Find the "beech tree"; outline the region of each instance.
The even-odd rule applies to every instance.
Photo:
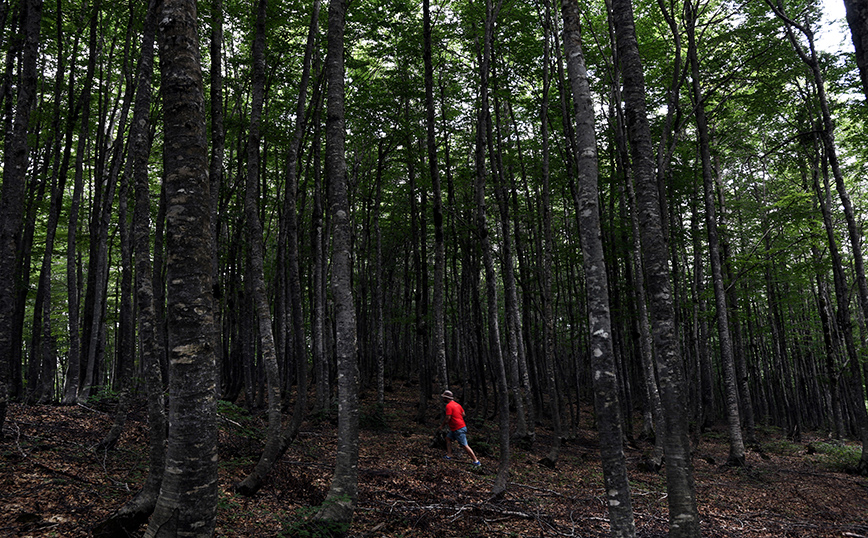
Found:
[[[604,478],[610,516],[611,536],[630,537],[635,536],[631,496],[622,442],[623,436],[621,409],[618,395],[610,310],[608,301],[609,293],[600,222],[597,149],[592,101],[582,47],[578,6],[575,1],[562,0],[562,9],[564,24],[564,47],[572,92],[576,127],[577,204],[584,267],[588,292],[588,325],[594,383],[594,399],[600,435]]]
[[[356,506],[359,417],[369,403],[385,419],[393,391],[413,390],[421,428],[441,409],[434,395],[448,386],[465,404],[473,429],[497,421],[495,498],[506,490],[514,448],[538,450],[542,463],[557,467],[561,443],[579,433],[593,404],[616,533],[633,533],[622,443],[636,442],[648,456],[643,468],[666,473],[673,536],[695,536],[700,525],[689,450],[710,428],[727,424],[733,463],[750,465],[754,422],[794,440],[809,429],[864,444],[865,344],[858,331],[868,313],[862,265],[866,198],[863,101],[855,92],[857,50],[832,55],[816,48],[816,5],[806,1],[730,4],[640,0],[603,2],[371,2],[330,4],[329,26],[316,1],[303,10],[293,3],[220,1],[198,2],[206,28],[190,22],[186,40],[199,29],[212,54],[196,60],[173,53],[176,17],[144,17],[145,6],[129,2],[0,2],[0,49],[7,58],[0,83],[4,169],[0,221],[0,390],[13,401],[95,405],[120,400],[119,392],[148,399],[151,471],[143,491],[112,519],[130,530],[123,513],[150,514],[161,487],[178,495],[192,482],[165,475],[186,451],[197,456],[180,474],[197,474],[210,496],[209,467],[176,431],[166,452],[167,415],[186,416],[185,402],[201,398],[204,416],[189,427],[213,442],[213,396],[269,422],[260,465],[250,465],[238,491],[254,494],[303,426],[338,416],[340,446],[334,483],[319,518],[346,526]],[[202,304],[196,353],[185,359],[178,302]],[[150,80],[148,60],[159,20],[163,22],[162,78]],[[179,244],[179,209],[195,208],[197,228]],[[179,299],[177,287],[190,259],[202,270]],[[165,0],[150,16],[177,8],[190,17],[197,4]],[[196,135],[183,143],[170,140],[180,120]],[[182,178],[196,184],[198,199],[180,197]],[[108,451],[124,426],[122,411],[104,446]],[[171,76],[181,59],[190,87]],[[179,386],[178,372],[188,367],[194,382]],[[165,498],[155,518],[167,517]]]
[[[214,532],[217,505],[216,354],[211,273],[210,190],[204,107],[204,93],[199,52],[198,15],[195,2],[184,0],[162,0],[157,9],[160,32],[160,68],[164,110],[163,123],[165,131],[163,188],[166,194],[167,300],[169,356],[168,387],[168,438],[165,463],[166,467],[159,495],[145,535],[149,538],[184,536],[211,536]]]
[[[12,128],[4,141],[3,180],[0,196],[0,270],[0,438],[5,421],[10,391],[18,384],[11,374],[21,370],[13,363],[20,355],[14,336],[21,276],[19,272],[19,250],[23,218],[24,198],[30,155],[28,136],[30,116],[36,98],[38,50],[42,9],[42,0],[29,0],[21,3],[20,30],[21,70]]]

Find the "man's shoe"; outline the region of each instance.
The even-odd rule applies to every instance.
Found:
[[[475,461],[477,462],[473,462],[472,465],[477,466],[481,466],[481,462],[479,461]]]
[[[452,460],[452,458],[450,456],[447,455],[443,457],[445,460]]]

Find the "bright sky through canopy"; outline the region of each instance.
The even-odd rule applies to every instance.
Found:
[[[821,50],[831,53],[838,53],[844,51],[848,52],[852,50],[852,43],[849,29],[847,25],[844,4],[843,0],[822,0],[823,12],[823,26],[817,33],[817,47]]]

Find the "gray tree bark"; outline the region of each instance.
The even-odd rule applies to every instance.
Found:
[[[151,150],[150,129],[150,110],[152,91],[154,44],[156,29],[156,0],[150,0],[144,23],[142,46],[137,77],[136,97],[130,134],[130,157],[132,161],[135,197],[133,213],[133,244],[135,263],[135,283],[139,325],[140,361],[144,374],[149,430],[149,461],[148,474],[144,484],[136,496],[94,528],[93,533],[96,538],[117,536],[132,533],[147,521],[154,509],[165,469],[167,427],[164,392],[164,380],[160,368],[154,299],[150,245],[150,181],[148,165]]]
[[[75,173],[68,217],[67,238],[67,261],[66,268],[69,338],[68,362],[63,395],[60,402],[65,405],[74,405],[77,400],[81,376],[80,298],[77,269],[77,251],[78,224],[83,186],[84,162],[90,132],[91,98],[96,61],[98,30],[98,14],[101,2],[97,0],[93,6],[90,20],[88,44],[89,56],[81,99],[83,105],[81,120],[81,125],[76,154]]]
[[[860,227],[856,220],[852,203],[840,167],[835,141],[834,127],[825,90],[825,85],[815,47],[813,32],[809,26],[798,24],[788,17],[779,3],[771,4],[777,15],[784,23],[787,35],[796,53],[811,71],[814,79],[823,125],[821,136],[846,220],[849,239],[851,243],[859,305],[863,315],[868,319],[868,282],[865,274],[861,232]],[[857,364],[852,375],[858,374],[859,383],[854,385],[857,408],[855,411],[863,447],[858,469],[861,474],[868,474],[868,413],[865,406],[865,391],[862,373]],[[797,40],[793,28],[800,30],[807,40],[807,51]],[[847,5],[849,22],[852,10]],[[865,76],[860,65],[863,81]]]
[[[358,494],[359,417],[358,398],[358,367],[356,325],[352,285],[352,222],[347,191],[345,149],[345,115],[344,102],[345,94],[344,39],[347,4],[345,0],[330,0],[328,18],[328,54],[326,62],[327,97],[326,142],[326,174],[330,187],[330,214],[332,218],[332,272],[331,289],[334,302],[335,346],[337,357],[338,383],[338,440],[335,470],[328,494],[315,519],[318,523],[344,528],[351,523]]]
[[[435,125],[435,112],[433,90],[432,31],[430,12],[430,0],[423,0],[423,49],[424,55],[427,149],[430,179],[432,184],[434,237],[434,257],[432,331],[434,361],[437,368],[439,385],[441,392],[449,388],[446,355],[444,306],[445,268],[445,249],[443,223],[442,192],[436,146]]]
[[[167,281],[167,310],[169,353],[169,425],[165,472],[159,497],[145,534],[146,538],[213,536],[216,520],[217,490],[216,364],[211,267],[210,189],[203,84],[200,59],[196,2],[192,0],[163,0],[157,11],[161,36],[160,49],[165,137],[164,164],[164,188],[166,196]]]
[[[309,78],[310,64],[317,20],[319,15],[319,0],[315,0],[312,12],[305,58],[296,111],[296,124],[293,141],[288,157],[286,205],[285,209],[288,283],[290,290],[291,314],[293,334],[293,350],[298,390],[292,419],[285,428],[281,428],[272,436],[271,431],[260,459],[252,472],[236,486],[236,490],[243,495],[250,496],[256,493],[261,487],[265,478],[298,434],[307,405],[307,360],[303,327],[303,315],[301,305],[301,288],[298,257],[297,216],[295,198],[297,194],[297,158],[303,132],[303,122],[307,85]],[[264,8],[261,13],[264,22]]]
[[[23,37],[20,79],[11,135],[7,138],[4,153],[2,190],[0,194],[0,438],[5,420],[9,391],[13,385],[11,361],[17,356],[13,337],[15,320],[18,274],[18,241],[23,220],[24,196],[29,158],[28,129],[37,87],[37,65],[42,7],[42,0],[28,0],[22,3],[23,15],[21,33]]]
[[[579,208],[579,228],[588,304],[588,323],[595,405],[604,480],[610,518],[610,533],[612,537],[629,538],[636,536],[629,483],[623,446],[623,430],[611,326],[611,315],[609,305],[609,292],[600,220],[598,181],[598,162],[593,107],[581,41],[579,8],[576,0],[562,0],[562,11],[564,22],[564,47],[574,105],[573,110],[576,126],[577,204]]]
[[[727,464],[740,467],[745,465],[745,450],[742,436],[734,355],[728,317],[728,312],[720,251],[720,243],[717,225],[714,183],[707,118],[705,112],[704,98],[701,87],[695,32],[696,17],[691,4],[688,0],[686,4],[686,27],[688,38],[688,54],[691,70],[696,123],[699,137],[699,144],[709,253],[715,299],[717,323],[725,390],[726,412],[728,421],[729,449]]]
[[[654,175],[653,153],[645,97],[644,71],[639,53],[631,0],[612,0],[612,14],[624,85],[625,116],[636,187],[641,236],[650,304],[652,331],[657,360],[661,398],[664,408],[664,448],[670,523],[670,537],[675,538],[694,538],[701,535],[693,475],[684,392],[684,374],[675,323],[675,313],[669,276],[669,265],[658,191]]]

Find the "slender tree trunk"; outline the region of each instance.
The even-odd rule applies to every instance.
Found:
[[[311,327],[312,351],[316,382],[316,400],[314,406],[315,411],[325,411],[329,409],[331,396],[330,379],[330,361],[325,351],[326,339],[325,329],[326,307],[326,265],[327,217],[323,208],[324,187],[322,181],[320,157],[321,137],[321,103],[317,103],[313,115],[314,133],[312,146],[314,164],[313,169],[314,178],[311,235],[311,244],[313,253],[312,298]]]
[[[34,334],[41,334],[41,369],[38,385],[33,395],[34,400],[40,403],[54,401],[56,393],[57,346],[53,335],[51,310],[52,300],[51,288],[52,276],[52,264],[57,230],[63,205],[63,200],[71,155],[72,133],[80,107],[75,106],[73,97],[74,77],[71,72],[67,74],[66,56],[63,27],[63,13],[59,5],[56,13],[57,21],[58,64],[54,91],[55,99],[53,126],[54,136],[53,169],[51,201],[46,229],[46,237],[40,276],[39,289],[34,310],[41,312],[41,316],[34,315]],[[64,80],[69,74],[69,115],[66,124],[66,142],[63,153],[60,148],[61,140],[60,124],[61,110],[61,97],[64,87]],[[72,49],[72,58],[78,53],[78,41],[76,37]],[[34,354],[40,350],[34,346]]]
[[[272,324],[272,318],[265,287],[263,240],[263,231],[259,215],[259,196],[261,123],[265,86],[265,29],[267,0],[259,0],[257,4],[253,53],[253,92],[248,145],[246,186],[244,208],[251,270],[245,280],[254,305],[261,350],[265,371],[268,412],[268,422],[266,446],[254,471],[251,476],[263,476],[273,465],[282,428],[281,397],[281,384]],[[242,494],[251,495],[258,488],[244,481],[236,487]]]
[[[135,204],[133,212],[133,235],[135,262],[135,281],[140,343],[140,361],[143,369],[147,401],[149,432],[149,463],[148,474],[142,489],[128,502],[93,530],[95,538],[121,536],[125,533],[132,533],[145,523],[155,507],[165,469],[167,423],[165,407],[164,382],[159,363],[159,342],[156,335],[152,267],[150,255],[150,180],[148,166],[151,149],[150,130],[150,116],[156,25],[156,0],[150,0],[145,18],[141,54],[138,67],[136,97],[130,136],[130,149],[135,187]]]
[[[210,140],[211,149],[209,170],[211,214],[212,264],[212,278],[215,285],[215,319],[216,341],[221,343],[217,347],[218,393],[222,393],[224,382],[221,376],[225,359],[221,337],[223,324],[222,305],[223,290],[219,275],[220,254],[219,225],[220,192],[224,175],[225,141],[223,90],[223,66],[222,55],[224,36],[223,0],[211,0],[210,79],[210,103],[211,107]]]
[[[436,145],[434,96],[433,91],[432,34],[430,11],[430,0],[423,0],[423,45],[425,76],[425,88],[427,147],[429,172],[432,185],[434,234],[434,250],[433,315],[432,332],[434,362],[437,368],[440,391],[448,389],[449,385],[446,358],[445,323],[444,314],[445,254],[441,184]]]
[[[287,227],[288,258],[287,265],[291,304],[291,315],[293,331],[293,350],[298,391],[292,420],[274,436],[270,435],[259,461],[252,472],[243,481],[236,485],[236,490],[243,495],[250,496],[256,493],[261,487],[266,477],[297,435],[307,407],[307,360],[303,327],[303,315],[301,305],[301,287],[299,265],[297,218],[295,198],[297,194],[297,158],[303,132],[303,121],[310,62],[319,12],[319,1],[315,0],[314,4],[296,113],[296,126],[293,142],[288,156],[286,217]],[[260,15],[264,18],[264,9]]]
[[[828,157],[829,163],[843,209],[852,250],[857,292],[862,315],[868,318],[868,281],[865,274],[860,227],[856,220],[852,203],[841,172],[835,142],[834,127],[825,90],[825,84],[815,48],[813,31],[806,25],[800,25],[788,18],[780,4],[771,6],[784,22],[788,37],[795,51],[812,72],[822,115],[823,126],[821,137]],[[856,395],[857,415],[863,443],[863,449],[858,469],[861,474],[868,474],[868,412],[865,407],[864,390],[864,383],[859,382],[860,392]],[[857,7],[853,0],[844,2],[852,32],[855,22],[857,27],[865,28],[864,18],[860,26],[859,20],[868,10],[864,5]],[[864,70],[864,53],[861,42],[857,46],[857,60],[864,86],[867,76]],[[792,29],[797,28],[807,39],[808,47],[807,51],[798,43]],[[859,369],[857,363],[854,373]]]
[[[670,524],[670,537],[675,538],[694,538],[701,535],[690,451],[684,393],[684,374],[677,334],[671,284],[669,280],[669,265],[658,191],[655,179],[652,146],[645,99],[644,71],[639,54],[631,0],[612,0],[612,11],[623,78],[626,121],[636,187],[641,236],[650,303],[651,322],[657,360],[661,398],[664,408],[664,444]]]
[[[845,270],[837,244],[834,226],[830,208],[832,202],[827,178],[823,189],[819,182],[819,174],[815,174],[813,187],[818,200],[826,233],[833,276],[834,289],[837,302],[836,320],[838,328],[844,341],[844,349],[850,370],[849,381],[851,395],[855,400],[854,412],[856,419],[856,425],[863,444],[862,456],[859,465],[859,471],[863,474],[868,471],[868,463],[866,459],[868,452],[868,414],[865,409],[864,400],[864,387],[860,363],[853,336],[853,329],[850,311],[850,290],[846,282]]]
[[[561,413],[561,397],[556,378],[554,302],[552,287],[552,263],[554,243],[552,228],[548,139],[548,106],[550,51],[549,39],[545,38],[544,46],[543,89],[542,126],[543,148],[541,201],[542,221],[542,269],[541,276],[543,319],[543,350],[553,427],[553,443],[546,457],[540,462],[554,469],[559,459],[561,440],[564,436]]]
[[[146,538],[212,536],[216,523],[217,483],[216,375],[211,262],[210,193],[203,85],[200,64],[196,2],[192,0],[162,0],[158,13],[161,34],[160,47],[165,134],[165,152],[164,156],[167,227],[167,291],[169,355],[169,427],[165,475],[155,509],[149,521]]]
[[[637,213],[638,206],[632,179],[629,172],[629,155],[625,123],[623,111],[620,84],[616,81],[613,86],[615,144],[617,149],[615,160],[622,170],[624,178],[624,206],[629,209],[629,216],[632,235],[632,245],[631,260],[632,266],[630,286],[633,290],[636,309],[639,338],[639,351],[643,374],[645,390],[654,431],[654,449],[646,463],[651,470],[658,471],[662,468],[664,452],[663,444],[664,436],[663,424],[664,416],[654,361],[654,354],[642,257],[641,233]],[[614,69],[613,76],[619,77],[618,71]]]
[[[610,518],[610,536],[630,538],[636,535],[629,484],[623,447],[623,432],[613,345],[611,335],[611,315],[609,305],[609,292],[601,231],[598,184],[598,164],[593,107],[581,41],[579,8],[576,0],[562,0],[562,11],[564,22],[564,48],[574,104],[573,110],[576,124],[577,162],[577,203],[579,207],[579,229],[588,303],[588,327],[593,375],[594,397],[605,487]]]
[[[700,85],[700,78],[695,31],[696,16],[691,4],[688,0],[686,13],[688,42],[688,54],[691,70],[696,122],[698,130],[705,206],[706,226],[713,287],[715,296],[716,316],[723,372],[729,439],[729,453],[727,464],[740,467],[745,465],[745,452],[740,420],[738,391],[733,350],[728,318],[728,312],[720,253],[720,242],[718,233],[714,191],[714,182],[707,119],[705,113],[704,97]]]
[[[87,153],[86,149],[89,142],[92,90],[96,64],[98,29],[98,17],[101,1],[97,0],[92,8],[89,32],[89,56],[84,85],[80,99],[83,104],[81,120],[81,129],[78,140],[73,191],[69,209],[67,235],[67,257],[66,272],[68,307],[69,345],[67,369],[62,404],[71,405],[77,401],[81,377],[80,291],[78,281],[78,247],[77,242],[81,201],[83,188],[84,160]]]
[[[338,383],[338,439],[335,471],[327,497],[315,518],[321,523],[345,529],[351,523],[358,494],[359,415],[358,398],[358,364],[356,342],[356,325],[354,303],[352,292],[352,266],[351,219],[346,178],[345,143],[344,76],[344,37],[347,6],[345,0],[330,0],[328,20],[328,53],[326,68],[328,86],[326,132],[326,173],[330,187],[330,210],[333,226],[331,289],[335,307],[335,347],[337,355]]]
[[[37,65],[42,7],[42,0],[27,0],[23,2],[22,30],[23,40],[20,79],[11,135],[5,142],[2,191],[0,191],[0,433],[4,424],[10,389],[14,384],[12,376],[14,369],[11,361],[19,354],[15,352],[14,323],[16,317],[17,275],[18,242],[23,221],[24,196],[29,159],[28,133],[31,113],[35,100],[37,85]]]
[[[497,11],[490,0],[486,0],[486,13],[480,65],[480,107],[477,118],[475,155],[476,177],[475,193],[476,203],[476,225],[479,236],[479,243],[485,272],[489,350],[492,355],[494,372],[497,385],[497,408],[499,420],[499,432],[500,456],[497,475],[492,489],[492,498],[500,498],[505,494],[508,483],[510,463],[509,411],[506,373],[501,343],[497,294],[497,281],[491,250],[491,242],[486,219],[485,187],[487,175],[485,161],[485,152],[487,147],[492,164],[496,165],[497,159],[495,155],[489,104],[489,82],[494,24],[497,16]]]
[[[377,145],[377,154],[376,191],[373,212],[373,222],[375,247],[375,288],[373,293],[374,317],[374,326],[377,397],[377,405],[384,405],[385,393],[385,320],[384,259],[382,245],[382,232],[380,228],[382,200],[382,177],[388,151],[385,146],[385,139],[381,138]]]

